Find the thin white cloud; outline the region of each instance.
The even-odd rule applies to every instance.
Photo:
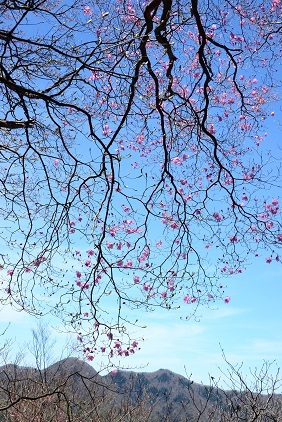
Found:
[[[17,310],[13,307],[10,305],[4,305],[0,310],[0,322],[3,323],[12,323],[16,322],[20,324],[26,324],[30,318],[30,317],[27,313],[22,310]]]

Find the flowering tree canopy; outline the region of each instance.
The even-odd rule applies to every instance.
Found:
[[[266,150],[265,120],[273,118],[274,101],[279,101],[280,83],[277,73],[281,48],[282,4],[279,0],[252,1],[118,0],[91,0],[85,4],[75,0],[8,0],[0,4],[3,27],[0,31],[1,49],[0,98],[1,251],[2,283],[1,301],[38,315],[51,312],[60,317],[70,329],[74,329],[90,360],[98,348],[108,354],[129,355],[139,347],[136,341],[121,339],[129,322],[127,309],[136,307],[150,310],[157,306],[171,309],[181,306],[189,316],[197,306],[219,299],[230,302],[219,279],[243,271],[249,257],[259,256],[268,263],[279,259],[279,247],[282,243],[282,231],[278,199],[275,189],[281,183],[278,162],[269,152],[264,160],[261,153]]]

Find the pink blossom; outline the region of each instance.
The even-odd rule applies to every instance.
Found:
[[[106,136],[112,132],[112,131],[107,124],[105,125],[104,125],[102,133],[105,137]]]
[[[8,275],[12,276],[14,272],[15,271],[11,269],[10,268],[7,272]]]
[[[76,271],[76,277],[79,278],[80,278],[82,274],[81,273],[80,271]]]
[[[171,162],[177,165],[182,165],[182,161],[180,157],[175,157],[171,159]]]
[[[177,222],[173,221],[170,225],[170,226],[172,229],[176,229],[180,226],[179,225]]]
[[[227,178],[226,177],[225,182],[227,185],[232,185],[233,183],[233,179],[231,178]]]
[[[88,5],[84,6],[84,8],[83,12],[85,15],[89,14],[90,15],[94,14],[93,13],[90,7],[91,6],[86,6]]]
[[[137,142],[138,144],[142,144],[144,140],[144,138],[143,133],[142,133],[138,135],[137,138]]]
[[[213,124],[210,124],[208,128],[208,129],[210,133],[211,134],[215,134],[216,132],[216,131]]]
[[[222,219],[222,216],[217,212],[216,211],[213,215],[213,216],[219,223]]]
[[[113,226],[115,227],[111,227],[109,231],[109,232],[111,236],[115,237],[117,232],[119,229],[119,227],[117,226]]]
[[[89,260],[85,260],[84,264],[86,265],[84,266],[90,267],[91,265],[91,261]]]
[[[124,266],[127,268],[131,268],[133,265],[133,264],[132,260],[128,260],[125,264]]]
[[[249,173],[244,173],[243,178],[246,182],[247,181],[250,180],[254,178],[254,173],[251,173],[247,174]]]
[[[188,304],[190,301],[190,299],[189,295],[185,295],[183,299],[184,303]]]
[[[127,213],[130,212],[130,208],[126,206],[123,204],[122,203],[122,207],[125,213],[126,211]]]
[[[90,77],[89,75],[89,80],[97,80],[99,79],[99,75],[97,71],[93,70],[95,71],[92,71]]]
[[[282,242],[282,234],[279,234],[278,237],[278,241],[281,242]]]
[[[102,278],[101,274],[98,274],[94,281],[95,281],[95,285],[96,283],[97,285]]]
[[[87,360],[92,361],[94,360],[94,356],[92,355],[88,355],[87,358]]]
[[[272,258],[271,257],[267,257],[265,260],[267,261],[265,262],[270,264],[272,262]]]
[[[86,251],[88,255],[89,256],[93,256],[94,255],[94,251],[91,249],[87,251]]]
[[[149,249],[147,248],[145,248],[141,254],[138,259],[140,263],[141,262],[146,261],[148,259],[149,255]]]
[[[231,299],[230,296],[226,296],[228,297],[225,297],[224,301],[225,303],[229,303]]]
[[[42,262],[46,261],[46,257],[42,256],[37,258],[33,261],[33,265],[37,267],[39,267],[41,263],[44,263]]]
[[[135,284],[139,283],[140,281],[140,277],[135,275],[133,278]]]
[[[174,286],[174,280],[172,279],[168,281],[168,288],[170,291],[174,291],[175,287]]]

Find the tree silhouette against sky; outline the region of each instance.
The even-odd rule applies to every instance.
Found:
[[[111,356],[127,356],[138,350],[138,343],[127,333],[128,325],[140,323],[131,318],[131,308],[150,310],[160,306],[168,310],[183,307],[187,319],[198,306],[219,300],[231,301],[221,278],[242,272],[249,261],[258,256],[269,264],[279,259],[282,235],[278,190],[281,183],[278,155],[268,151],[273,145],[265,132],[265,126],[279,108],[281,83],[279,77],[282,19],[282,4],[278,1],[167,1],[90,1],[82,5],[80,1],[11,1],[0,2],[1,20],[1,111],[0,120],[1,230],[2,302],[36,315],[51,313],[61,318],[69,330],[75,330],[85,354],[90,361],[98,350]]]

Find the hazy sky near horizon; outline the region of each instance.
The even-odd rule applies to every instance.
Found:
[[[222,355],[222,349],[228,361],[234,365],[243,363],[243,373],[249,373],[249,367],[253,370],[262,366],[264,361],[275,362],[272,366],[273,373],[282,365],[282,314],[281,299],[282,289],[281,285],[282,275],[281,265],[275,263],[268,265],[258,259],[242,274],[236,275],[229,280],[228,292],[232,298],[229,304],[215,304],[214,308],[198,310],[198,318],[187,321],[180,320],[180,313],[176,311],[166,311],[160,309],[151,313],[140,312],[140,319],[146,328],[135,330],[134,336],[143,337],[144,341],[140,341],[140,350],[134,355],[123,359],[119,364],[130,369],[149,372],[164,368],[180,374],[190,376],[196,382],[201,382],[208,384],[210,375],[216,378],[223,378],[221,371],[226,367]],[[24,344],[29,343],[31,338],[31,329],[36,327],[36,319],[22,313],[6,308],[0,312],[2,332],[9,322],[11,323],[4,337],[13,339],[12,354],[20,349],[25,350]],[[67,340],[67,336],[51,328],[59,326],[59,322],[46,316],[45,321],[57,343],[54,347],[53,353],[54,359],[59,359],[63,348]],[[100,369],[100,356],[96,357],[92,363],[96,370]],[[25,362],[32,364],[32,359],[26,350],[26,356]]]

